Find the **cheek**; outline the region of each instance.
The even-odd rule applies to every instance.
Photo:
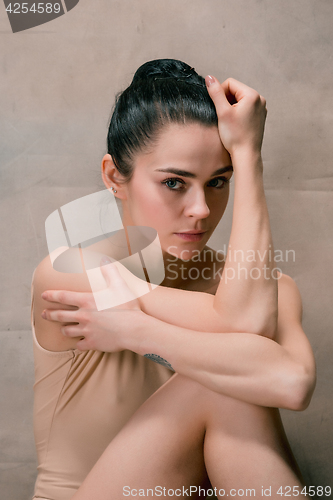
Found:
[[[171,221],[175,219],[177,210],[176,209],[176,203],[170,203],[170,200],[165,200],[163,196],[161,196],[161,190],[153,184],[149,188],[143,189],[137,186],[132,186],[135,188],[130,192],[129,204],[133,220],[138,223],[156,228],[157,229],[167,225]]]

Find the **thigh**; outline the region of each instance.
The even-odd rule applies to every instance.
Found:
[[[205,412],[198,399],[203,388],[197,383],[176,373],[141,406],[107,448],[74,496],[72,500],[90,500],[95,497],[101,500],[122,500],[126,497],[153,496],[188,498],[190,487],[203,485],[207,479],[203,455],[203,447],[205,432]],[[190,497],[196,499],[195,494]]]

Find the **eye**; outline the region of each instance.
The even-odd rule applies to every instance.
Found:
[[[208,184],[212,187],[219,189],[221,189],[225,187],[226,185],[230,183],[230,179],[228,179],[225,177],[219,177],[212,179]]]
[[[184,188],[185,183],[183,180],[176,178],[169,178],[162,181],[162,184],[166,185],[170,190],[173,190],[178,191]]]

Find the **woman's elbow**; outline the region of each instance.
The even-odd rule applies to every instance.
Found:
[[[296,411],[304,411],[309,406],[316,383],[316,375],[315,366],[307,369],[301,366],[293,372],[292,380],[289,379],[289,383],[285,391],[285,403],[284,408]]]

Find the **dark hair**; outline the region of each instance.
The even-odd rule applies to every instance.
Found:
[[[183,124],[197,122],[207,126],[217,125],[217,117],[215,107],[208,93],[203,77],[197,74],[195,70],[186,63],[172,59],[159,59],[145,63],[137,70],[129,87],[117,95],[114,110],[110,122],[107,140],[107,148],[119,172],[124,176],[127,181],[131,178],[133,171],[133,160],[135,153],[143,151],[157,139],[162,127],[170,123],[179,123]]]

